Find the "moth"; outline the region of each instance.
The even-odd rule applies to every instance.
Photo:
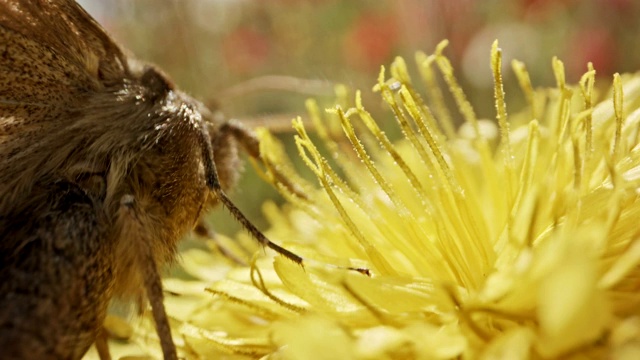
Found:
[[[4,357],[14,359],[79,359],[95,341],[103,356],[108,357],[101,331],[108,304],[113,297],[149,300],[165,359],[177,359],[164,306],[159,268],[175,259],[178,240],[195,226],[206,209],[221,203],[260,243],[301,264],[303,259],[268,240],[240,211],[224,193],[236,183],[238,175],[238,149],[243,148],[252,156],[258,156],[258,142],[252,133],[239,124],[219,119],[201,103],[182,92],[158,68],[130,57],[74,0],[0,0],[0,347]]]

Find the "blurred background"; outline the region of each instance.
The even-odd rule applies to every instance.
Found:
[[[411,65],[415,51],[431,53],[439,40],[450,39],[447,53],[480,117],[495,118],[489,58],[491,41],[498,39],[503,50],[507,95],[511,88],[517,92],[510,73],[510,60],[515,58],[527,64],[534,86],[552,85],[551,58],[556,55],[565,63],[568,81],[575,84],[591,60],[600,79],[596,83],[606,87],[613,72],[634,72],[640,68],[640,1],[630,0],[411,0],[80,0],[81,4],[123,45],[139,58],[155,63],[167,72],[182,89],[211,105],[220,107],[229,117],[238,118],[251,126],[266,123],[286,137],[290,120],[296,115],[304,115],[304,100],[311,96],[329,101],[333,92],[333,83],[343,83],[354,89],[365,90],[365,105],[381,120],[393,122],[375,95],[367,93],[374,84],[381,65],[388,65],[396,55],[403,55]],[[246,214],[261,227],[265,226],[259,205],[265,197],[278,198],[265,183],[257,180],[254,171],[248,166],[242,181],[232,196]],[[217,231],[232,234],[238,230],[236,223],[219,210],[211,216]]]

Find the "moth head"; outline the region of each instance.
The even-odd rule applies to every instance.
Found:
[[[131,76],[136,89],[128,98],[146,103],[147,112],[139,120],[150,130],[144,134],[150,156],[143,156],[139,161],[150,163],[146,167],[153,170],[151,176],[158,177],[156,182],[172,193],[160,195],[166,199],[188,193],[188,187],[197,188],[204,186],[207,190],[200,208],[213,205],[218,201],[214,193],[219,189],[225,191],[235,187],[242,166],[238,154],[238,144],[232,133],[225,131],[226,120],[219,110],[212,111],[199,101],[178,90],[170,78],[155,66],[131,61],[130,66]],[[186,204],[176,198],[175,204]],[[177,183],[183,190],[173,191],[178,187]]]

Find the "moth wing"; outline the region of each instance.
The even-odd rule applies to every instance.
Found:
[[[106,238],[105,222],[94,200],[75,184],[59,182],[19,210],[0,219],[0,315],[0,344],[4,358],[21,359],[80,358],[93,342],[102,324],[113,281],[109,244]]]
[[[80,147],[66,139],[78,135],[70,130],[75,120],[81,117],[81,112],[92,97],[122,87],[128,72],[127,60],[118,46],[92,17],[73,0],[0,0],[0,216],[16,203],[37,179],[34,174],[54,157],[59,160],[75,149],[60,151],[62,145]],[[104,105],[117,106],[115,101]],[[67,134],[65,139],[60,134]]]
[[[74,0],[0,0],[0,117],[1,127],[16,126],[21,117],[29,121],[41,118],[37,116],[46,113],[37,109],[44,107],[62,107],[77,100],[84,93],[97,91],[105,86],[121,81],[127,70],[126,60],[121,50],[96,21]]]

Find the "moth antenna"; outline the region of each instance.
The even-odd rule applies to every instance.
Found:
[[[243,149],[247,152],[250,157],[256,160],[260,160],[260,148],[259,141],[253,132],[249,130],[240,122],[229,120],[220,127],[220,133],[228,133],[239,142]],[[272,169],[272,170],[277,182],[289,189],[294,194],[301,199],[309,200],[304,190],[299,188],[296,184],[291,182],[286,176],[275,168]]]
[[[303,261],[302,257],[272,242],[258,229],[250,221],[230,199],[225,193],[221,187],[213,155],[213,149],[205,127],[200,134],[200,141],[204,154],[204,162],[206,181],[209,188],[217,197],[221,202],[230,212],[233,217],[262,245],[270,248],[294,262],[301,265]]]
[[[290,76],[276,75],[266,75],[253,78],[230,87],[226,89],[221,93],[216,96],[217,101],[224,103],[231,99],[238,98],[242,99],[250,94],[263,91],[286,91],[304,95],[317,96],[328,96],[333,95],[336,84],[328,80],[308,79]]]

